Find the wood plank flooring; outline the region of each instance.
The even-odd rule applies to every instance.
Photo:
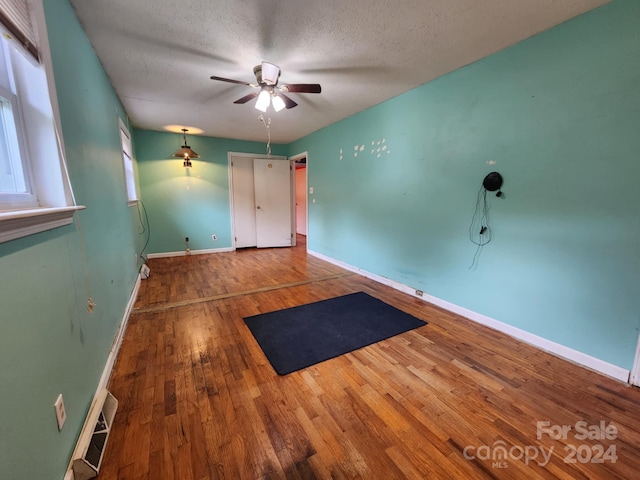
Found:
[[[640,390],[575,365],[445,311],[307,255],[303,246],[295,248],[254,250],[150,260],[151,277],[143,281],[109,387],[120,403],[98,479],[104,480],[305,479],[632,479],[640,472]],[[243,321],[243,317],[321,300],[362,290],[426,321],[429,325],[283,377],[276,375]],[[615,426],[615,438],[580,438],[580,422],[587,426]],[[548,433],[537,436],[537,421],[553,426],[572,426],[565,438],[552,439]]]

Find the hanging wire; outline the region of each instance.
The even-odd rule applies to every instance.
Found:
[[[148,215],[144,204],[142,200],[138,200],[137,204],[137,208],[139,216],[139,219],[142,231],[137,232],[142,236],[146,231],[147,235],[146,240],[144,245],[139,255],[139,257],[144,263],[146,260],[144,256],[144,252],[146,249],[150,240],[151,231],[150,230],[150,225]],[[141,204],[144,212],[144,216],[146,227],[143,221],[140,209]]]
[[[468,268],[471,270],[476,268],[483,247],[492,241],[492,233],[489,214],[490,207],[487,201],[487,190],[482,186],[478,191],[475,209],[469,228],[469,235],[471,242],[477,245],[476,251],[473,258],[472,263]]]
[[[85,278],[85,283],[87,290],[88,297],[87,306],[87,312],[92,313],[96,305],[92,298],[91,291],[90,279],[87,260],[85,245],[81,224],[79,212],[75,212],[77,230],[79,235],[81,254]]]
[[[261,114],[258,118],[265,126],[267,133],[267,138],[268,138],[266,146],[267,152],[267,158],[270,159],[271,157],[271,139],[270,130],[271,118],[268,112],[270,107],[267,107],[267,117],[266,122],[264,116]]]
[[[77,206],[76,198],[71,187],[71,185],[65,150],[63,146],[63,140],[62,135],[58,127],[58,123],[54,121],[53,123],[56,143],[62,166],[62,173],[66,181],[65,192],[70,198],[73,205]],[[90,279],[88,270],[85,246],[80,220],[80,214],[77,210],[74,214],[76,226],[79,236],[85,281],[87,289],[88,300],[87,301],[87,312],[92,313],[96,305],[92,298],[91,292]]]

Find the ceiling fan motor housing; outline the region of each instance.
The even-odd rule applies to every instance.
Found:
[[[254,67],[253,71],[256,78],[258,84],[261,85],[265,84],[270,85],[277,85],[280,74],[280,69],[278,66],[271,64],[267,62],[263,62],[263,63]]]

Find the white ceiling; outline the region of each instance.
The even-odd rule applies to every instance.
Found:
[[[610,1],[606,0],[211,0],[70,0],[114,87],[136,127],[162,131],[166,125],[197,127],[210,136],[262,141],[266,138],[265,127],[258,119],[259,112],[253,108],[255,101],[240,106],[231,102],[251,92],[250,87],[209,80],[211,75],[255,83],[252,68],[263,60],[281,66],[280,83],[321,83],[322,94],[288,94],[299,106],[272,114],[271,133],[273,143],[287,143],[463,66]]]

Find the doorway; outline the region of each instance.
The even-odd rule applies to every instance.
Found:
[[[284,157],[275,157],[267,158],[249,154],[229,153],[230,190],[234,243],[234,248],[256,247],[261,248],[291,246],[294,240],[292,187],[293,177],[290,162]]]
[[[306,157],[302,158],[302,159],[294,161],[295,171],[295,195],[296,217],[296,234],[306,236],[307,234],[307,198],[306,194],[307,188]]]

